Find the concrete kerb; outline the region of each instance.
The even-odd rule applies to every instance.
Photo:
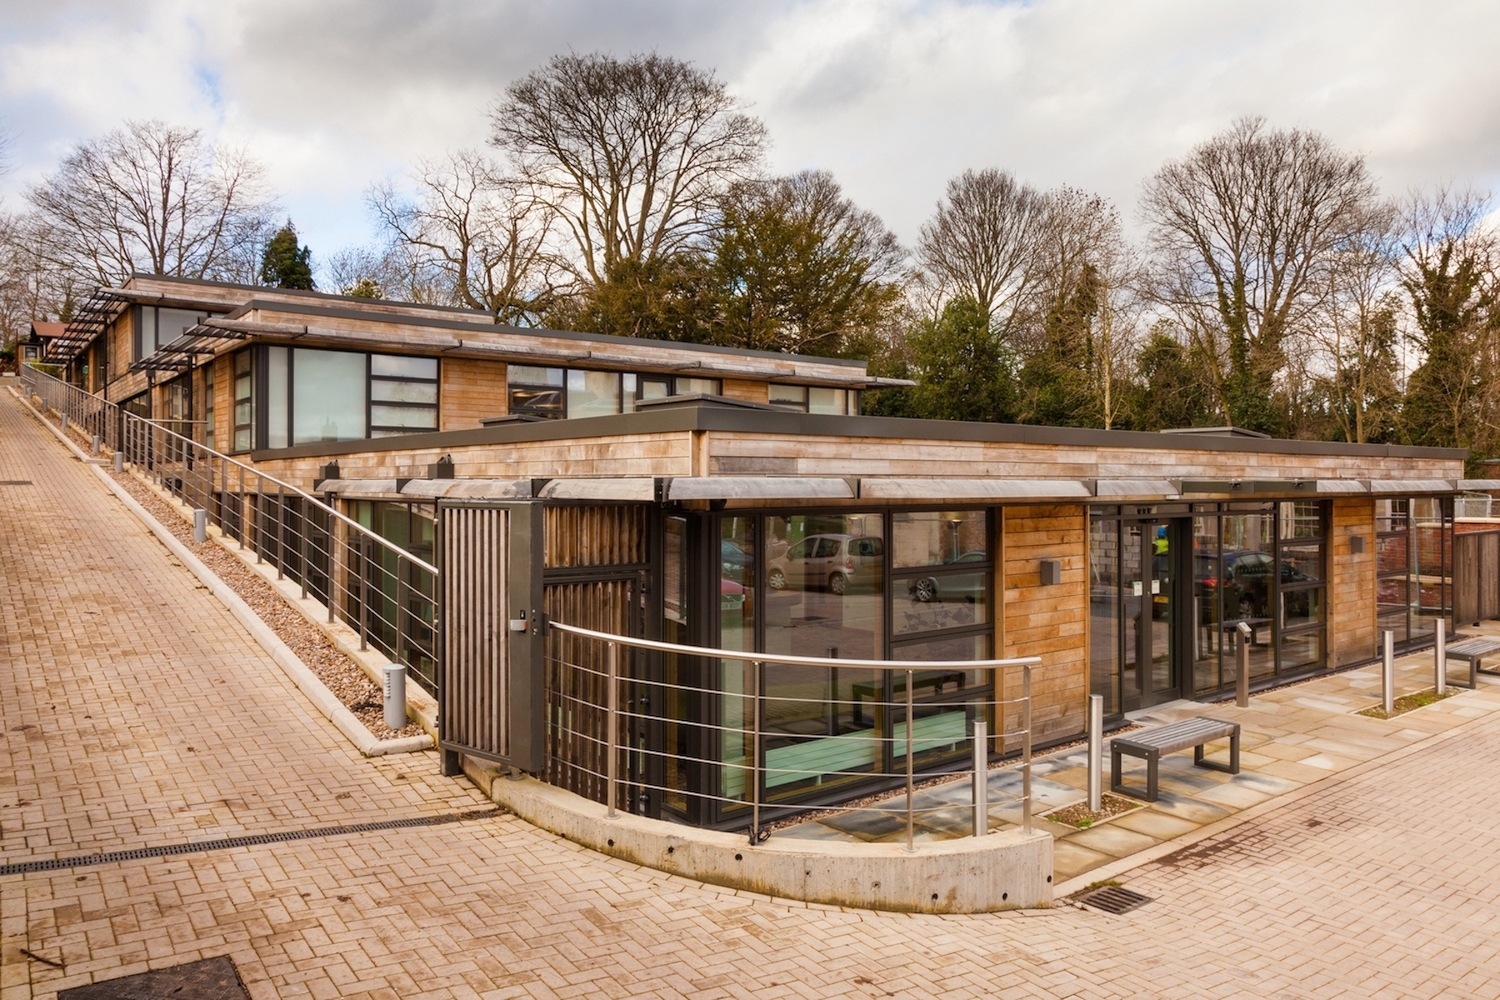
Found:
[[[1055,886],[1054,891],[1059,898],[1072,895],[1098,882],[1112,879],[1231,830],[1280,808],[1320,794],[1342,782],[1465,734],[1470,727],[1490,719],[1491,712],[1383,755],[1363,762],[1281,795],[1277,796],[1170,840],[1080,874]]]
[[[428,734],[393,740],[381,740],[375,737],[353,713],[336,698],[317,677],[247,604],[103,470],[88,462],[88,456],[60,430],[47,421],[33,406],[27,405],[30,412],[91,470],[101,481],[164,545],[221,602],[323,715],[366,757],[430,749],[435,743]]]
[[[978,837],[920,843],[912,854],[901,845],[773,838],[753,848],[742,834],[702,829],[623,813],[610,820],[604,805],[526,776],[511,780],[502,770],[465,757],[464,772],[492,800],[525,821],[595,851],[671,875],[785,900],[900,912],[977,913],[1052,906],[1053,837],[1047,833],[1009,830]]]

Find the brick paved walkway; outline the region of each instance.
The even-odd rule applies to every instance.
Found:
[[[1493,817],[1500,813],[1500,717],[1479,720],[1382,766],[1352,773],[1125,878],[1156,901],[1123,918],[1069,908],[1003,916],[919,917],[792,905],[703,886],[591,854],[509,817],[0,878],[0,1000],[51,995],[62,988],[225,954],[234,958],[253,997],[956,997],[1500,997],[1500,950],[1492,930],[1500,899]],[[479,800],[464,782],[437,778],[432,754],[365,761],[346,747],[202,589],[7,396],[0,396],[0,479],[32,479],[34,487],[2,487],[0,645],[0,862],[469,808]]]

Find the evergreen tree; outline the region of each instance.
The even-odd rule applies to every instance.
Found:
[[[267,244],[262,259],[260,279],[264,284],[281,288],[311,290],[315,287],[310,266],[310,249],[304,245],[299,248],[297,234],[289,219]]]
[[[1014,359],[991,326],[989,313],[974,299],[962,296],[949,302],[938,319],[920,321],[907,337],[913,363],[920,384],[910,391],[907,401],[911,415],[935,419],[1004,422],[1015,418]]]
[[[1050,305],[1042,324],[1040,345],[1024,362],[1019,377],[1019,422],[1054,426],[1103,426],[1103,417],[1091,377],[1095,354],[1093,325],[1099,309],[1099,276],[1092,264],[1085,264],[1072,288],[1066,290]]]
[[[1154,431],[1208,424],[1211,412],[1199,373],[1207,367],[1165,329],[1155,329],[1137,357],[1138,378],[1127,411],[1131,428],[1144,431]]]

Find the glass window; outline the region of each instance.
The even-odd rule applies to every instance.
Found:
[[[560,419],[565,416],[565,393],[566,379],[564,369],[511,365],[508,369],[509,397],[509,412],[515,414],[527,414],[552,419]]]
[[[808,387],[808,412],[816,414],[828,414],[845,415],[848,411],[848,392],[843,389],[820,387]]]
[[[1284,585],[1294,585],[1305,582],[1322,580],[1324,576],[1323,561],[1323,544],[1319,542],[1298,542],[1291,544],[1283,544],[1280,549],[1282,562],[1281,580]]]
[[[243,350],[234,355],[233,362],[234,379],[232,388],[233,398],[233,448],[237,453],[251,450],[253,442],[254,405],[252,354],[250,350]]]
[[[292,443],[296,445],[313,442],[354,440],[366,438],[367,372],[367,354],[298,348],[293,353],[292,404]]]
[[[782,409],[803,412],[807,412],[808,406],[808,389],[804,386],[777,384],[772,383],[768,388],[768,401],[771,406]]]
[[[383,355],[370,355],[370,431],[372,437],[383,437],[438,429],[438,359]]]
[[[438,402],[438,388],[436,382],[414,382],[379,379],[371,379],[371,396],[372,402],[406,403],[429,406],[436,406]]]
[[[386,377],[398,379],[434,380],[438,379],[438,361],[434,358],[427,358],[376,354],[371,356],[371,375],[375,377]]]
[[[1193,651],[1194,664],[1193,687],[1195,692],[1200,693],[1217,690],[1221,685],[1221,656],[1226,646],[1226,634],[1222,624],[1219,599],[1220,593],[1221,567],[1218,548],[1219,520],[1217,516],[1198,516],[1193,518],[1194,628]]]
[[[982,570],[978,572],[950,573],[898,579],[892,597],[892,632],[896,635],[964,627],[987,622],[988,571]]]
[[[720,518],[720,647],[728,650],[751,651],[755,643],[755,618],[754,589],[755,517],[727,517]],[[721,724],[719,743],[720,749],[722,794],[729,798],[746,798],[752,741],[751,698],[754,689],[753,665],[750,660],[720,660]],[[774,711],[768,706],[766,712],[768,718]]]
[[[621,377],[622,386],[621,399],[621,412],[635,412],[639,378],[635,373],[623,373]]]
[[[989,562],[987,539],[987,512],[983,510],[953,511],[898,512],[892,515],[892,565],[898,568]]]
[[[617,414],[621,412],[621,379],[617,372],[569,370],[567,374],[567,389],[566,414],[570,419]]]
[[[1093,520],[1090,527],[1090,692],[1104,696],[1106,714],[1115,714],[1121,710],[1119,683],[1120,559],[1119,520]]]
[[[646,376],[642,375],[639,381],[639,398],[643,400],[650,399],[666,398],[672,395],[672,383],[671,378]]]
[[[1322,504],[1315,501],[1296,501],[1280,503],[1280,538],[1285,539],[1318,538],[1323,537]]]
[[[289,414],[290,348],[273,346],[268,348],[266,372],[267,378],[266,400],[267,410],[267,438],[266,447],[274,449],[289,447]]]

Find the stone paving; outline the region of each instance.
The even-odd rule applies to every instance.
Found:
[[[1500,714],[1404,740],[1397,750],[1252,808],[1244,822],[1121,876],[1154,901],[1123,918],[1076,908],[976,916],[901,915],[803,905],[696,884],[594,854],[507,817],[0,877],[0,1000],[54,996],[58,990],[224,955],[235,961],[251,997],[491,998],[512,997],[1218,997],[1325,998],[1500,997],[1500,949],[1492,930],[1500,899],[1493,817],[1500,812]],[[0,863],[340,822],[447,814],[481,801],[464,780],[438,778],[434,754],[367,760],[352,752],[221,609],[112,498],[9,398],[0,394],[0,480],[32,480],[32,487],[2,487],[0,642]]]
[[[1183,836],[1202,827],[1431,736],[1500,711],[1500,677],[1479,674],[1477,691],[1448,687],[1454,697],[1386,721],[1356,715],[1360,710],[1380,706],[1379,665],[1306,681],[1253,697],[1250,708],[1241,710],[1232,703],[1205,705],[1181,700],[1130,716],[1147,727],[1201,714],[1242,724],[1241,774],[1194,767],[1190,751],[1164,756],[1159,763],[1160,799],[1085,829],[1045,821],[1046,813],[1086,800],[1087,750],[1078,747],[1036,759],[1033,766],[1033,796],[1038,827],[1054,835],[1054,867],[1058,883]],[[896,842],[905,840],[904,793],[862,810],[819,818],[781,831],[780,836],[825,840]],[[973,795],[968,777],[920,791],[914,796],[916,839],[926,842],[970,835]],[[1021,823],[1019,772],[1011,765],[990,771],[988,797],[992,830]],[[1396,659],[1398,696],[1434,687],[1433,653],[1429,650]],[[1125,786],[1138,791],[1145,786],[1145,762],[1128,756],[1123,759]],[[1462,634],[1500,637],[1500,623],[1490,622]],[[1227,740],[1209,746],[1208,759],[1227,763]],[[1109,790],[1109,750],[1105,742],[1104,787]],[[1460,677],[1462,663],[1450,664],[1450,677]]]

